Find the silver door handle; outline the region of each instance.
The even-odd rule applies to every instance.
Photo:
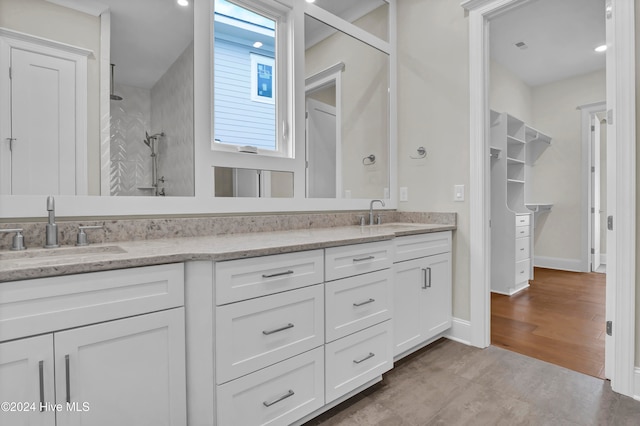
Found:
[[[69,354],[65,355],[65,362],[66,394],[66,402],[69,403],[71,402],[70,391],[70,359]]]
[[[268,335],[283,331],[294,327],[294,324],[290,323],[288,323],[288,324],[282,327],[276,329],[270,330],[265,330],[262,332],[264,335]]]
[[[371,303],[375,302],[375,299],[371,298],[367,300],[359,303],[353,303],[354,308],[355,307],[358,307]]]
[[[427,267],[422,269],[423,273],[423,285],[422,289],[426,289],[431,287],[431,267]]]
[[[371,352],[369,354],[362,358],[358,360],[353,360],[354,363],[359,364],[375,356],[375,354]]]
[[[296,393],[292,390],[287,390],[289,391],[285,394],[271,401],[264,401],[263,404],[264,406],[269,407],[290,397],[294,395]]]
[[[40,407],[40,412],[43,412],[44,410],[45,403],[44,398],[44,361],[39,361],[39,385]]]
[[[359,262],[369,260],[375,259],[375,256],[371,255],[372,256],[369,256],[361,258],[354,258],[353,261],[355,262]]]
[[[287,271],[270,274],[263,274],[262,277],[265,278],[269,278],[293,274],[295,272],[292,270],[287,270]]]

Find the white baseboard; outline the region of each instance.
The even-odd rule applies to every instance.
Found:
[[[640,369],[639,367],[635,367],[634,374],[634,383],[633,398],[636,400],[640,401]]]
[[[451,340],[468,345],[471,345],[471,325],[470,321],[465,320],[457,318],[453,318],[452,322],[452,326],[450,330],[445,334],[445,337]]]
[[[571,259],[550,257],[538,256],[534,256],[534,266],[539,267],[551,269],[570,271],[577,272],[584,272],[582,269],[581,259]]]

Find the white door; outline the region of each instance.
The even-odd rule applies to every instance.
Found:
[[[88,425],[99,426],[132,425],[177,426],[186,425],[186,406],[184,308],[179,308],[55,333],[56,401],[68,408],[57,413],[57,424],[73,426]]]
[[[334,198],[341,195],[336,186],[337,178],[337,139],[336,108],[329,105],[313,99],[307,99],[307,150],[307,198]]]
[[[55,413],[52,409],[40,411],[41,404],[54,404],[53,334],[49,334],[41,336],[22,339],[0,344],[0,402],[13,402],[21,404],[28,403],[28,410],[18,411],[19,406],[15,406],[16,411],[10,411],[0,410],[0,424],[16,426],[55,426]]]
[[[425,260],[422,258],[398,263],[393,265],[394,277],[394,305],[393,318],[394,332],[393,336],[394,340],[394,357],[399,355],[424,341],[423,334],[423,328],[421,322],[421,313],[424,309],[422,295],[423,279]]]
[[[601,203],[600,196],[601,192],[600,181],[601,174],[600,173],[600,135],[601,129],[600,122],[597,116],[593,114],[592,119],[592,145],[592,171],[591,175],[592,181],[592,222],[593,226],[592,235],[592,271],[596,271],[601,265],[601,248],[600,244],[601,232]]]
[[[3,144],[2,156],[7,155],[6,149],[10,149],[10,182],[0,182],[2,193],[21,195],[44,195],[48,194],[69,195],[76,195],[76,65],[74,61],[14,48],[11,51],[11,136],[13,140],[11,144]]]

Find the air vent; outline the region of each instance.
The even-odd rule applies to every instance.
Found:
[[[523,41],[515,43],[515,46],[523,50],[528,48],[528,47]]]

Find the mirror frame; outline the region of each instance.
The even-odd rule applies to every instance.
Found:
[[[121,197],[104,195],[96,196],[56,196],[57,217],[108,217],[131,216],[199,215],[241,213],[367,210],[369,206],[369,199],[316,199],[296,197],[292,198],[214,198],[212,165],[197,160],[210,158],[212,134],[212,76],[213,0],[194,0],[194,152],[196,160],[194,168],[195,197]],[[389,5],[389,42],[383,41],[360,28],[312,4],[295,0],[285,0],[293,10],[294,28],[290,69],[294,70],[294,119],[292,127],[297,153],[304,147],[305,128],[304,109],[305,99],[304,42],[295,42],[303,39],[305,13],[333,27],[352,36],[377,49],[389,54],[390,77],[389,158],[389,179],[390,199],[385,199],[386,209],[397,209],[397,107],[396,0],[385,0]],[[38,218],[46,216],[45,201],[47,196],[0,195],[0,219],[25,218]],[[304,173],[296,173],[294,186],[304,185]]]

